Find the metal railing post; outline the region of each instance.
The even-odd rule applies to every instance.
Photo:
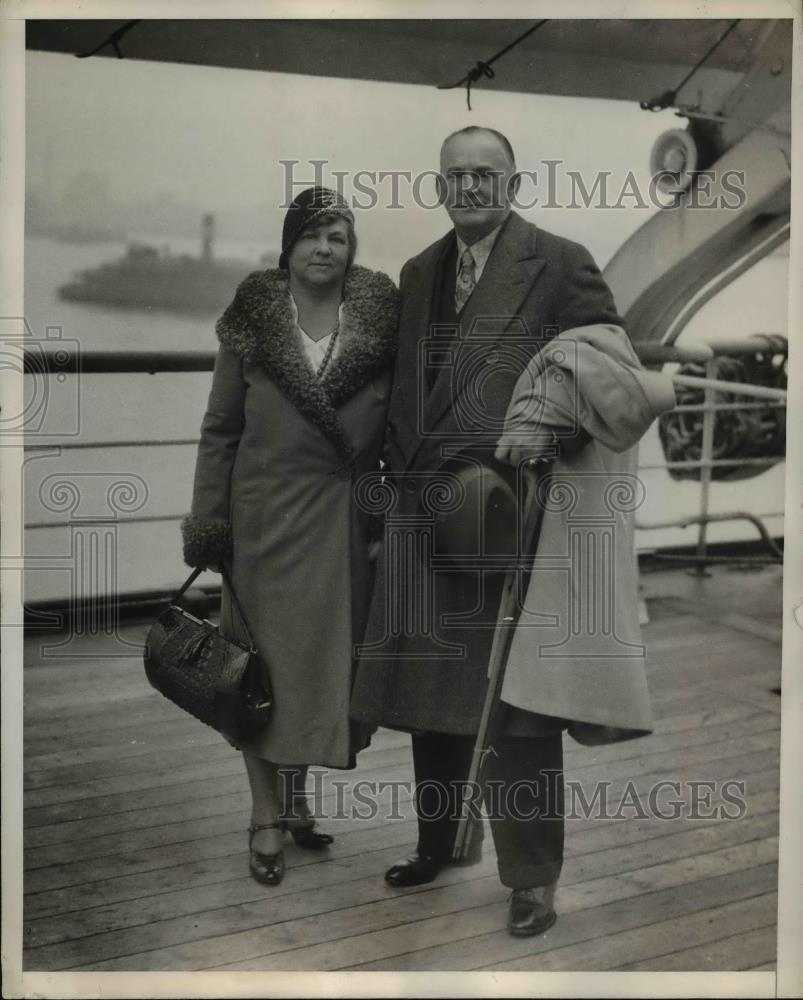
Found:
[[[700,521],[698,529],[697,554],[698,563],[694,570],[695,575],[702,576],[709,575],[704,562],[707,550],[707,531],[710,495],[715,423],[715,388],[709,385],[704,389],[703,428],[700,473]],[[712,358],[706,362],[706,378],[714,380],[716,376],[716,360]]]

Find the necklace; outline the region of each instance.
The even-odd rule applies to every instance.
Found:
[[[332,357],[340,329],[340,323],[338,321],[329,335],[330,339],[325,354],[319,367],[316,373],[316,377],[320,378],[328,365]]]

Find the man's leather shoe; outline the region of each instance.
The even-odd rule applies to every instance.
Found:
[[[509,933],[514,936],[532,936],[542,933],[554,924],[557,918],[553,907],[556,883],[551,883],[547,885],[530,888],[514,889],[511,897],[507,927]]]
[[[422,855],[415,853],[410,857],[390,867],[385,874],[385,881],[393,887],[405,887],[428,883],[432,881],[446,864],[428,855]]]

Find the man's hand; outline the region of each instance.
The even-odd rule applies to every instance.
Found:
[[[516,467],[524,461],[534,465],[557,458],[571,459],[583,449],[592,439],[590,434],[581,427],[574,431],[570,428],[552,428],[552,441],[550,441],[504,445],[504,435],[495,451],[495,458],[499,461]]]
[[[516,467],[525,462],[531,465],[536,465],[549,460],[555,456],[555,447],[547,447],[543,449],[534,448],[530,445],[498,445],[494,454],[497,461]]]

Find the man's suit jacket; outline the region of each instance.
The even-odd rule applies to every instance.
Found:
[[[586,248],[536,227],[512,211],[501,229],[480,280],[459,318],[459,331],[431,329],[435,279],[439,263],[457,239],[452,231],[405,264],[400,277],[401,307],[398,355],[389,414],[391,469],[434,469],[443,461],[444,449],[464,441],[469,447],[494,443],[502,432],[504,417],[515,383],[531,356],[559,332],[593,323],[622,324],[610,291]],[[431,392],[424,370],[429,355],[435,356],[444,354]]]
[[[368,723],[405,729],[463,733],[476,732],[486,684],[486,674],[502,579],[500,574],[452,572],[441,561],[433,540],[435,522],[451,504],[448,487],[439,487],[436,471],[453,453],[492,455],[517,379],[535,353],[562,330],[593,324],[622,324],[610,292],[588,251],[578,244],[546,232],[511,212],[503,226],[477,285],[459,318],[459,327],[439,329],[431,323],[439,290],[434,287],[439,266],[457,239],[452,231],[406,263],[402,271],[399,343],[388,421],[388,454],[386,542],[377,565],[376,583],[365,640],[359,653],[352,698],[352,716]],[[521,724],[516,735],[536,735],[543,727]]]

